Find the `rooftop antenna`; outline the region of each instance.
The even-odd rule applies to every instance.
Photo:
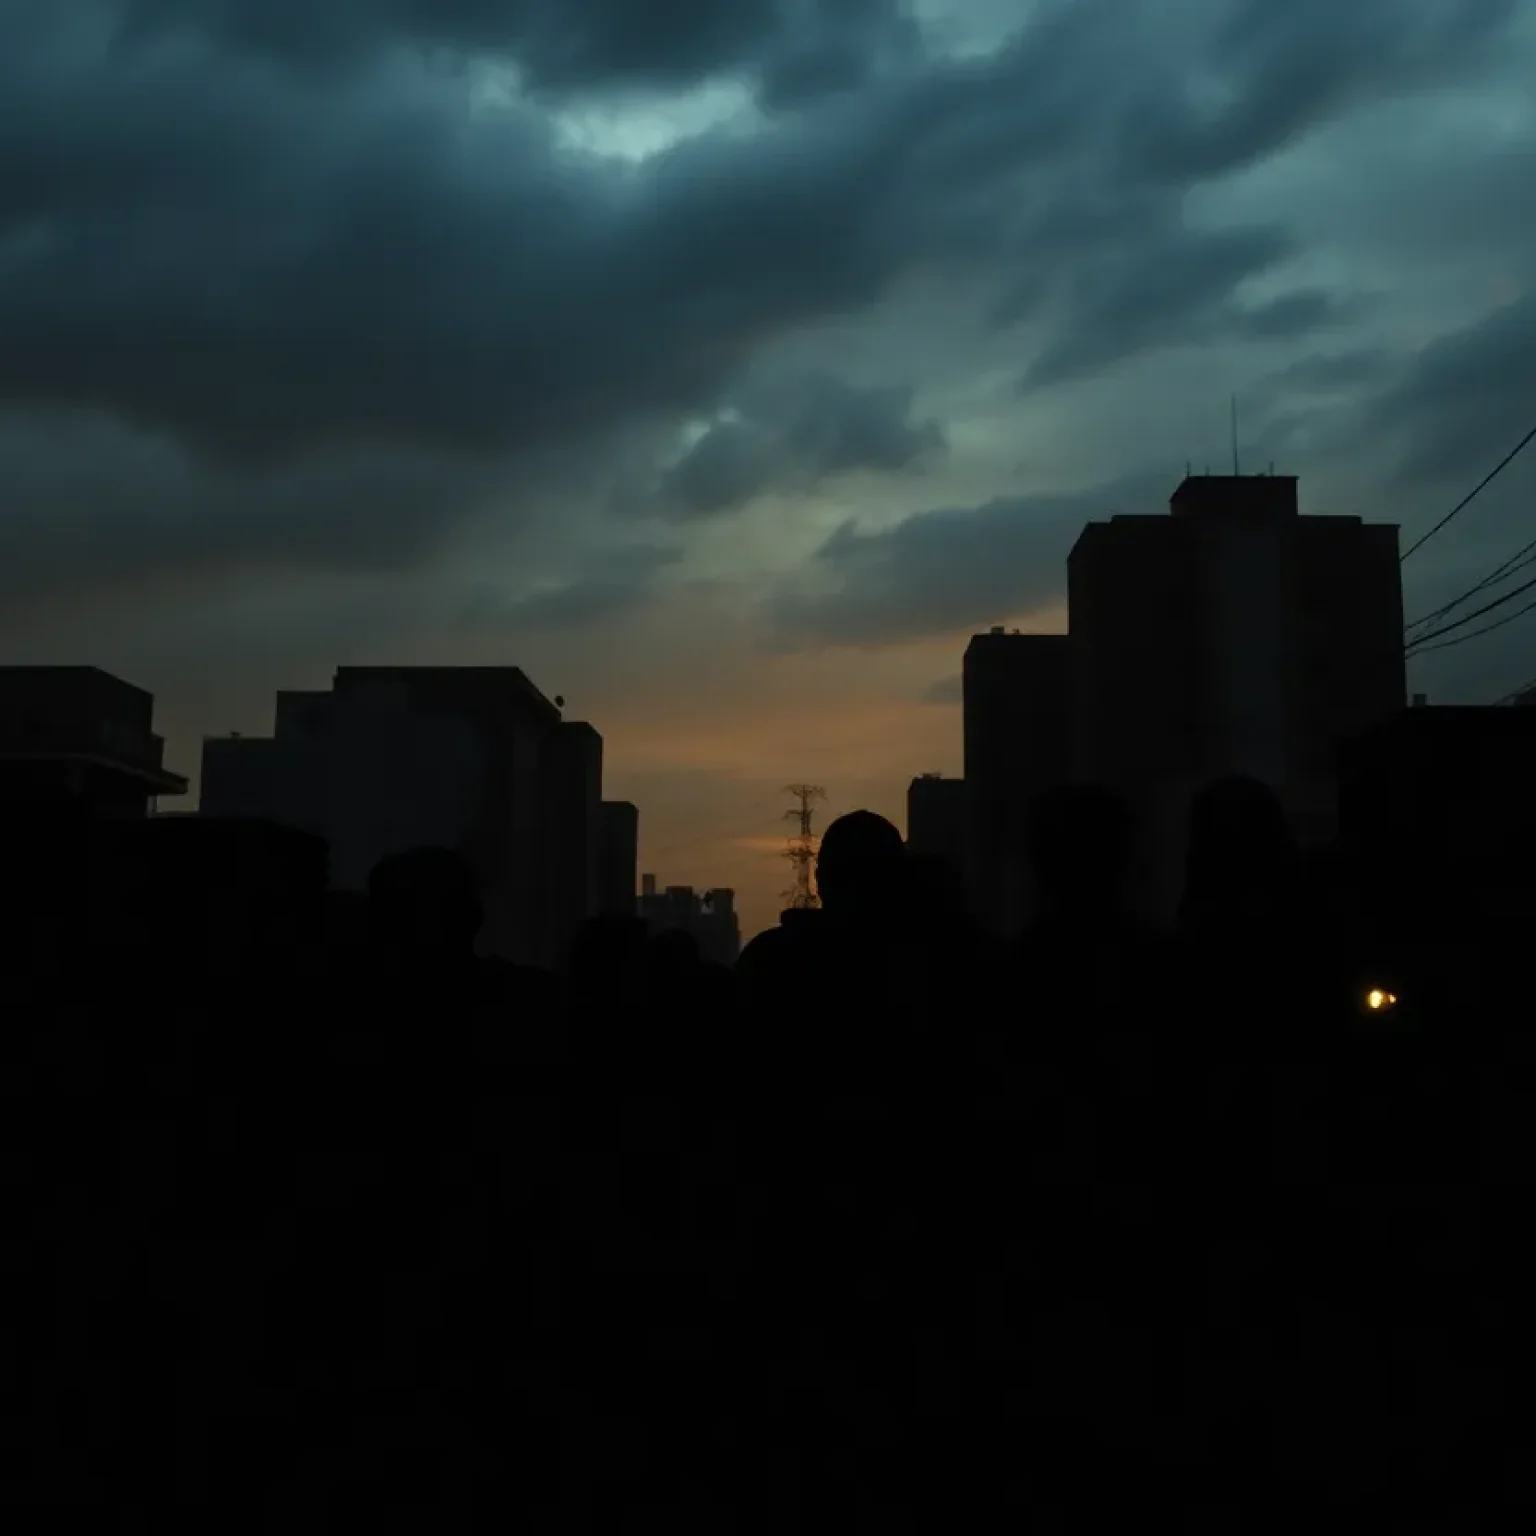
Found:
[[[1240,476],[1238,444],[1237,411],[1235,392],[1230,398],[1230,429],[1232,460],[1232,472],[1234,477]]]

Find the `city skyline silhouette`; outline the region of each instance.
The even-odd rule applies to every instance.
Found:
[[[1521,152],[1532,21],[1519,7],[1410,5],[1382,41],[1320,6],[1199,5],[1166,26],[1103,4],[1048,5],[1024,31],[975,4],[813,8],[798,40],[752,17],[672,50],[677,9],[658,6],[647,45],[574,6],[571,52],[555,49],[529,0],[479,28],[420,30],[405,8],[259,25],[251,8],[96,1],[14,8],[5,35],[12,160],[36,154],[46,178],[5,181],[0,376],[0,658],[99,665],[154,692],[171,760],[195,777],[203,733],[266,731],[275,689],[322,687],[337,664],[517,665],[604,732],[614,794],[644,807],[641,862],[665,880],[738,889],[749,931],[772,921],[782,869],[763,837],[777,786],[805,777],[829,786],[832,810],[870,804],[900,822],[911,775],[961,771],[953,684],[967,637],[990,627],[1062,628],[1065,555],[1084,520],[1160,509],[1185,466],[1226,465],[1235,394],[1242,462],[1300,476],[1304,511],[1401,522],[1406,549],[1529,428],[1533,252]],[[1434,610],[1516,549],[1536,463],[1528,454],[1404,568],[1410,616]],[[1443,702],[1492,701],[1533,672],[1526,621],[1416,661],[1411,687]],[[22,126],[33,109],[70,116],[77,135],[50,157]],[[1220,112],[1194,80],[1225,80]],[[113,52],[105,20],[131,18]]]
[[[73,1512],[77,1528],[739,1533],[1520,1528],[1535,1266],[1506,1212],[1536,1180],[1526,940],[1536,919],[1536,109],[1536,8],[1513,0],[1030,0],[0,0],[0,1252],[0,1415],[6,1507]]]

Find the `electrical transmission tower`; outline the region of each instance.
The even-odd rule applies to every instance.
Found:
[[[784,855],[794,870],[793,885],[782,894],[791,908],[805,909],[819,906],[819,898],[814,888],[813,873],[816,854],[816,841],[813,829],[814,801],[825,798],[825,790],[820,786],[809,784],[792,784],[784,791],[798,801],[798,808],[785,812],[785,818],[798,823],[798,833],[790,839]]]

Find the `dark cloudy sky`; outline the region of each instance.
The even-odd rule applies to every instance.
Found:
[[[310,0],[0,0],[0,645],[7,660],[93,661],[155,690],[175,765],[195,773],[201,732],[266,729],[276,687],[321,685],[337,662],[516,662],[605,734],[608,790],[641,804],[644,864],[667,880],[738,886],[751,930],[775,911],[783,782],[824,782],[833,812],[865,803],[898,815],[912,773],[960,768],[955,679],[965,636],[994,622],[1059,627],[1065,554],[1085,517],[1161,507],[1185,465],[1225,460],[1228,393],[1239,394],[1247,457],[1301,476],[1304,508],[1431,524],[1536,421],[1536,7],[1495,0]],[[1536,452],[1408,566],[1411,614],[1454,594],[1535,534]],[[1425,661],[1416,684],[1445,699],[1491,699],[1536,672],[1536,617]]]

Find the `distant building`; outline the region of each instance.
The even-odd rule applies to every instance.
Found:
[[[691,934],[698,945],[701,957],[707,962],[727,966],[734,965],[741,948],[739,921],[734,905],[734,890],[721,888],[699,892],[687,885],[671,886],[658,892],[655,875],[645,874],[638,911],[652,934],[668,931],[681,931]]]
[[[637,911],[638,842],[638,809],[633,803],[625,801],[603,801],[601,807],[598,910],[607,915],[635,916]]]
[[[1316,845],[1332,837],[1336,813],[1336,756],[1341,744],[1402,710],[1406,697],[1398,529],[1349,517],[1300,517],[1294,476],[1189,476],[1175,489],[1169,515],[1131,515],[1087,524],[1068,561],[1075,777],[1107,782],[1132,798],[1147,839],[1147,869],[1139,892],[1145,904],[1166,914],[1182,880],[1183,839],[1189,797],[1203,782],[1232,772],[1255,776],[1281,791],[1302,840]]]
[[[1027,848],[1028,809],[1035,796],[1068,778],[1072,706],[1069,642],[1066,635],[1026,635],[996,627],[971,639],[963,663],[964,778],[969,816],[967,882],[976,916],[994,933],[1013,933],[1029,918],[1035,905]]]
[[[944,777],[936,773],[926,773],[913,779],[907,789],[907,848],[915,854],[944,860],[961,877],[966,872],[969,828],[967,786],[963,779]]]
[[[554,962],[563,967],[580,925],[599,911],[601,884],[602,784],[602,737],[589,723],[561,722],[546,738],[541,751],[539,800],[544,809],[542,863],[545,879],[547,939]]]
[[[263,816],[324,837],[330,845],[332,887],[361,892],[374,865],[385,855],[423,844],[455,848],[476,870],[487,909],[481,944],[489,951],[521,962],[554,965],[563,960],[579,921],[595,909],[602,738],[589,726],[563,722],[560,711],[517,667],[342,667],[328,692],[280,692],[272,738],[211,738],[204,743],[202,809],[205,814],[234,817]]]
[[[152,731],[153,695],[97,668],[60,666],[0,667],[0,870],[11,898],[0,933],[0,968],[74,977],[102,934],[115,941],[113,913],[96,890],[98,869],[109,867],[101,846],[107,835],[121,827],[148,825],[148,812],[158,797],[184,795],[188,782],[164,767],[162,739]],[[172,915],[141,905],[134,921],[156,925],[156,940],[176,940],[177,930]]]
[[[4,817],[13,819],[45,807],[97,818],[144,818],[157,797],[185,795],[188,780],[164,768],[164,742],[153,730],[154,695],[93,666],[0,666],[0,784],[4,793]]]
[[[704,893],[701,903],[701,931],[699,935],[701,954],[705,960],[727,967],[735,964],[741,949],[739,918],[734,905],[734,889],[715,887]]]

